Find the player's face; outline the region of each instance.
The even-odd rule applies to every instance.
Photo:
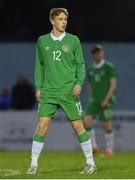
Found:
[[[63,32],[65,31],[67,25],[67,21],[68,19],[66,15],[66,13],[65,15],[62,11],[57,17],[56,15],[52,21],[51,19],[51,22],[53,26],[54,29],[62,33]]]
[[[101,60],[104,59],[104,52],[103,51],[99,51],[93,54],[94,61],[97,63],[100,63]]]

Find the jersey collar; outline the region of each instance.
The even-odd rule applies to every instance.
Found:
[[[100,60],[102,61],[98,64],[94,63],[94,67],[96,68],[100,68],[104,65],[105,61],[106,60]]]
[[[65,31],[58,37],[55,36],[52,32],[52,30],[50,34],[50,35],[53,40],[56,41],[56,40],[60,41],[64,38],[66,34]]]

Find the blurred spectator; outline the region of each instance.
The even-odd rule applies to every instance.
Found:
[[[35,94],[33,86],[29,83],[27,79],[23,74],[19,74],[17,77],[16,82],[17,83],[13,86],[11,94],[12,94],[12,100],[11,105],[12,109],[19,110],[29,110],[34,108],[35,102]]]
[[[7,86],[5,86],[1,88],[0,93],[0,110],[5,110],[9,109],[11,101],[11,96],[10,98],[9,90]]]

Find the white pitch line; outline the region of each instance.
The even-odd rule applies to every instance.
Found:
[[[1,172],[4,172],[4,176],[9,176],[20,175],[21,174],[20,171],[11,169],[0,169]]]

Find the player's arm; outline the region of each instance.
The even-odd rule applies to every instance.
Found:
[[[103,101],[101,106],[104,108],[105,107],[108,105],[109,100],[114,93],[116,89],[116,83],[117,85],[116,80],[115,70],[113,66],[110,66],[109,69],[108,73],[110,80],[110,85],[107,93]]]
[[[83,55],[81,46],[80,42],[78,38],[76,38],[75,50],[74,54],[75,52],[75,56],[76,70],[76,76],[77,80],[76,84],[74,88],[73,95],[76,96],[80,95],[82,85],[84,81],[85,75],[85,67]]]
[[[41,47],[39,38],[36,44],[36,57],[35,68],[35,72],[34,76],[35,80],[36,96],[36,99],[39,100],[41,96],[41,90],[43,79],[43,61]]]
[[[107,94],[105,98],[108,102],[110,98],[112,95],[113,95],[116,88],[116,78],[112,78],[111,80],[110,78],[110,87]]]
[[[89,97],[93,96],[92,95],[92,88],[89,82],[87,85],[88,93]]]
[[[91,71],[89,67],[86,71],[87,82],[87,86],[88,96],[91,97],[92,97],[92,87],[90,81],[91,81],[91,77],[89,73]]]

